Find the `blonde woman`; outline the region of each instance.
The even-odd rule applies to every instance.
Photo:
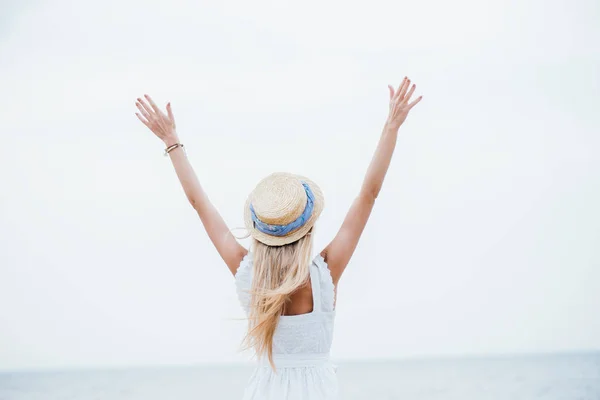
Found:
[[[289,173],[275,173],[261,180],[249,196],[244,207],[245,225],[252,239],[250,252],[240,245],[204,192],[184,152],[178,136],[170,103],[166,107],[166,113],[160,110],[148,95],[137,99],[138,117],[151,131],[163,141],[189,202],[197,212],[212,242],[235,278],[239,299],[248,316],[249,324],[245,344],[256,351],[259,363],[245,391],[243,399],[278,400],[306,399],[311,400],[337,399],[338,390],[335,369],[330,360],[329,353],[332,342],[337,285],[356,247],[383,183],[395,147],[398,131],[412,108],[421,100],[422,96],[410,101],[416,87],[406,76],[397,90],[390,86],[389,114],[362,186],[337,235],[316,257],[312,258],[312,229],[324,206],[323,193],[316,183],[307,178]]]

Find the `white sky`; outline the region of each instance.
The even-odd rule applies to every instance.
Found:
[[[394,159],[366,233],[340,285],[333,355],[337,359],[600,349],[600,137],[600,52],[600,5],[593,1],[473,1],[360,2],[192,1],[108,0],[97,2],[3,0],[0,21],[0,184],[0,369],[242,361],[249,355],[236,352],[245,329],[232,278],[209,242],[193,209],[188,205],[161,144],[135,117],[135,97],[148,92],[161,103],[172,102],[181,138],[205,188],[231,227],[241,226],[245,196],[260,178],[277,169],[304,174],[321,184],[326,196],[326,208],[317,228],[315,253],[334,235],[360,185],[387,114],[388,82],[397,86],[405,74],[413,79],[424,98],[403,126]]]

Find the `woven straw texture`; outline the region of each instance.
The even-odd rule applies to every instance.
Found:
[[[260,181],[248,197],[245,206],[244,215],[245,225],[250,235],[264,244],[272,246],[279,246],[295,242],[304,236],[313,226],[323,209],[324,205],[324,198],[321,189],[312,181],[302,176],[283,172],[278,172],[270,175]],[[272,236],[255,229],[250,210],[251,203],[258,218],[263,222],[274,225],[286,225],[297,219],[304,211],[307,201],[307,195],[301,182],[307,183],[314,195],[314,208],[311,216],[304,225],[284,236]]]

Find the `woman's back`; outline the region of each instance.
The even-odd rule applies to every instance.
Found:
[[[290,358],[284,355],[295,354],[301,354],[306,365],[312,357],[321,364],[323,360],[328,358],[332,340],[333,324],[335,313],[334,307],[335,291],[333,281],[329,269],[322,256],[318,255],[312,262],[310,268],[310,285],[312,296],[312,311],[296,315],[284,315],[280,316],[273,340],[273,352],[274,362],[276,367],[284,366]],[[250,312],[251,293],[253,270],[252,253],[248,253],[241,263],[235,276],[237,291],[240,302],[246,313]],[[269,364],[267,359],[264,364]]]
[[[310,283],[313,307],[311,312],[297,315],[284,315],[280,316],[273,340],[273,359],[275,370],[270,365],[267,357],[262,357],[257,368],[251,378],[244,395],[243,400],[259,399],[263,400],[274,399],[335,399],[339,393],[335,367],[330,360],[330,352],[332,341],[335,312],[334,305],[334,285],[329,269],[322,256],[318,255],[310,264]],[[235,275],[236,287],[240,302],[246,313],[250,313],[251,292],[253,271],[252,254],[248,253],[241,263]]]

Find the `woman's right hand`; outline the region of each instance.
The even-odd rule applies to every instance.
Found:
[[[158,108],[150,96],[144,95],[145,99],[137,98],[136,105],[140,112],[135,114],[138,118],[145,125],[160,139],[168,146],[179,142],[176,131],[176,126],[170,103],[166,105],[167,114],[166,114]]]
[[[406,76],[396,92],[391,85],[388,85],[390,93],[390,109],[388,118],[386,123],[390,128],[397,129],[400,127],[407,117],[408,113],[422,98],[421,96],[409,103],[411,97],[416,87],[414,83],[408,92],[407,91],[410,86],[411,81]]]

